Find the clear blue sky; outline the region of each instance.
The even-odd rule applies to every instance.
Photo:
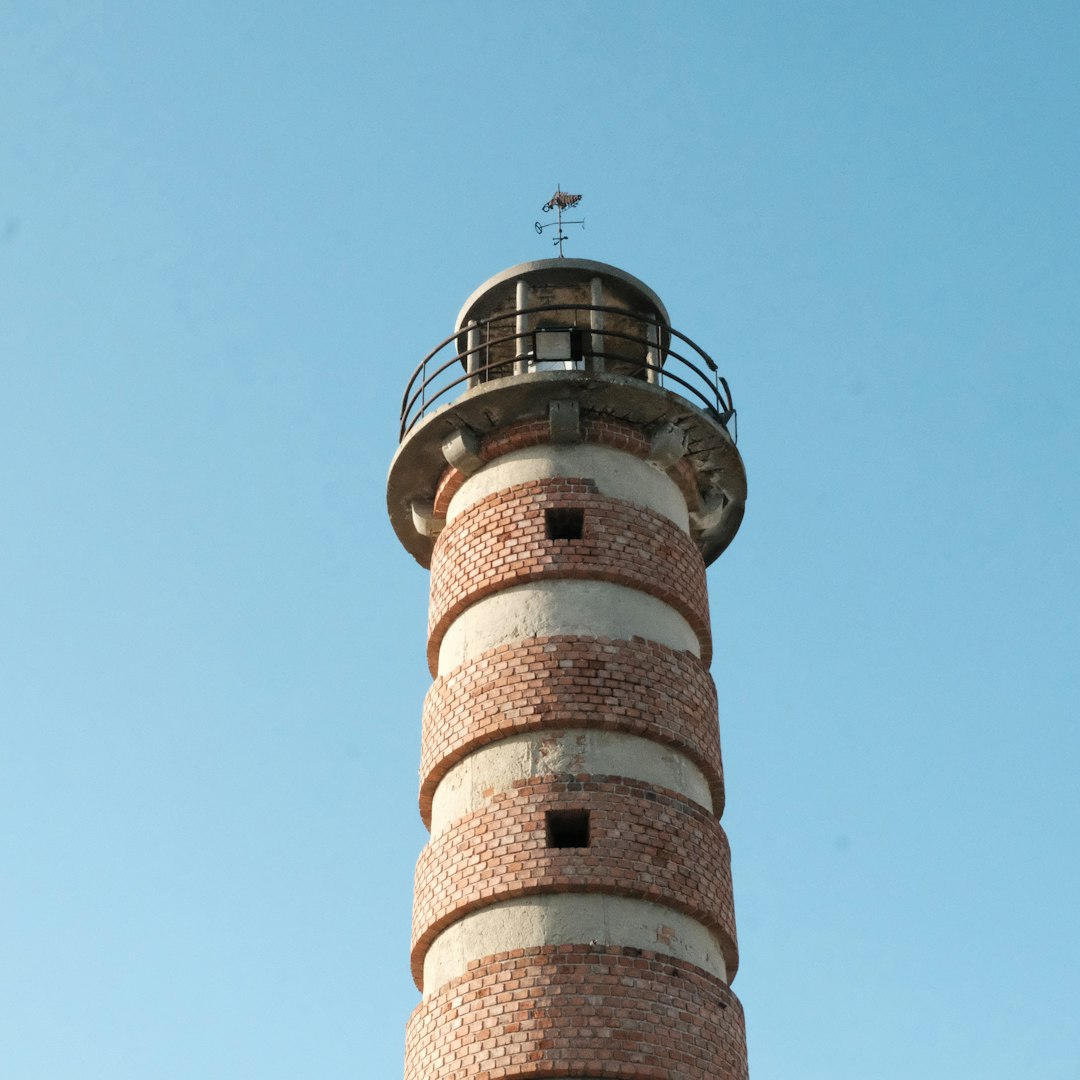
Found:
[[[478,283],[507,265],[552,254],[531,225],[557,183],[584,196],[585,225],[566,253],[617,264],[651,284],[681,328],[717,357],[734,390],[751,493],[743,532],[710,573],[742,964],[735,986],[746,1007],[753,1080],[1074,1079],[1080,1074],[1080,902],[1078,778],[1080,303],[1080,7],[1073,2],[431,4],[6,3],[0,10],[0,1070],[2,1080],[350,1080],[401,1076],[404,1021],[416,1000],[406,963],[413,865],[424,835],[415,809],[427,583],[387,526],[383,491],[403,382]]]

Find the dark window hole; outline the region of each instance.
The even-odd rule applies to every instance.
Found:
[[[584,524],[584,510],[580,508],[547,508],[545,514],[546,538],[553,540],[582,540]]]
[[[589,846],[589,811],[585,810],[546,811],[546,824],[547,844],[548,848],[585,848]]]

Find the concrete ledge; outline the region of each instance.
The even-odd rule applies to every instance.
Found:
[[[489,955],[546,945],[576,944],[632,947],[673,957],[691,964],[726,982],[727,974],[721,945],[715,934],[694,919],[656,903],[634,899],[591,894],[558,894],[536,896],[504,902],[476,911],[446,929],[432,944],[425,959],[423,981],[425,998],[440,989],[446,982],[464,975],[472,963]]]
[[[476,602],[455,619],[442,638],[438,659],[438,675],[444,675],[469,659],[496,646],[524,639],[557,635],[578,635],[624,639],[639,637],[662,644],[675,651],[688,651],[700,657],[701,651],[697,636],[685,618],[663,601],[628,587],[609,583],[555,579],[510,587]]]
[[[437,787],[432,801],[431,830],[433,838],[461,816],[488,804],[493,797],[516,789],[522,779],[553,774],[593,774],[625,777],[678,792],[713,813],[713,806],[708,782],[699,768],[687,757],[671,747],[641,737],[614,732],[582,729],[567,731],[548,731],[512,736],[477,750],[450,769]]]
[[[446,516],[448,522],[491,494],[524,482],[555,477],[589,477],[601,494],[647,508],[668,518],[684,532],[689,534],[689,514],[685,499],[675,482],[659,469],[627,453],[604,446],[585,444],[574,446],[539,445],[511,452],[487,464],[464,483],[450,501]]]

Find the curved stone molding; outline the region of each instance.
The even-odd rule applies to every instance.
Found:
[[[640,639],[700,658],[700,644],[690,624],[668,604],[636,589],[605,582],[547,579],[519,585],[496,592],[474,603],[452,622],[438,647],[437,667],[432,672],[440,677],[492,648],[539,637],[574,636],[619,640]]]
[[[486,497],[529,481],[565,477],[590,477],[600,494],[646,508],[667,518],[689,535],[689,513],[684,496],[676,484],[661,470],[636,457],[606,446],[589,444],[569,446],[540,444],[514,451],[486,464],[465,481],[451,500],[444,515],[448,523]]]
[[[711,789],[714,813],[721,815],[724,797],[715,685],[697,657],[648,641],[633,641],[563,635],[538,638],[494,647],[469,660],[435,681],[424,701],[420,801],[422,818],[429,826],[433,793],[447,771],[477,748],[495,740],[546,729],[586,728],[640,736],[684,752],[706,775]]]
[[[538,776],[583,774],[618,776],[674,791],[712,813],[713,807],[709,785],[703,773],[687,756],[672,748],[642,737],[617,732],[580,728],[573,730],[547,730],[511,736],[477,749],[451,768],[438,785],[432,798],[430,828],[435,837],[460,817],[484,807],[495,796],[517,790],[523,780]]]
[[[724,981],[728,982],[721,943],[717,935],[690,917],[655,903],[623,897],[586,893],[529,896],[481,908],[447,927],[433,942],[425,958],[423,980],[425,996],[437,992],[446,982],[464,975],[471,965],[491,954],[542,946],[586,943],[648,950],[684,961]]]
[[[651,439],[640,426],[593,413],[584,412],[581,421],[581,435],[584,443],[609,447],[646,460],[651,454]],[[490,461],[519,449],[550,442],[550,426],[547,422],[525,421],[492,433],[483,440],[480,456],[485,460]],[[688,461],[684,458],[665,471],[680,489],[690,511],[698,509],[700,500],[695,473]]]
[[[526,949],[483,958],[466,974],[420,1002],[407,1028],[405,1080],[462,1080],[466,1077],[487,1077],[493,1080],[551,1077],[584,1077],[612,1080],[747,1080],[745,1032],[741,1003],[725,983],[680,960],[633,948],[563,945]]]

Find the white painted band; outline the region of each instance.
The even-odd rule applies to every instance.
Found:
[[[489,495],[524,482],[557,477],[581,477],[593,480],[601,494],[633,503],[661,514],[689,534],[689,513],[684,497],[676,484],[663,471],[630,454],[604,446],[582,444],[571,446],[540,445],[511,452],[485,465],[465,482],[450,500],[446,516],[448,523],[469,507]]]
[[[553,579],[509,587],[472,604],[450,626],[442,639],[437,673],[442,676],[466,660],[498,645],[539,636],[564,635],[597,636],[623,640],[639,637],[700,656],[700,643],[686,619],[664,602],[635,589],[605,582]]]
[[[507,951],[553,944],[583,944],[614,945],[658,952],[690,963],[727,982],[727,973],[720,944],[714,933],[691,917],[652,902],[594,893],[560,893],[527,897],[497,903],[471,913],[444,930],[431,945],[425,957],[423,975],[424,996],[429,996],[450,980],[464,974],[470,962]]]
[[[451,768],[438,785],[432,801],[431,830],[433,838],[461,816],[486,805],[495,796],[515,789],[519,780],[556,773],[607,775],[629,778],[677,791],[712,812],[712,800],[708,782],[699,768],[684,753],[644,738],[619,732],[582,729],[531,732],[506,738],[478,749]]]

